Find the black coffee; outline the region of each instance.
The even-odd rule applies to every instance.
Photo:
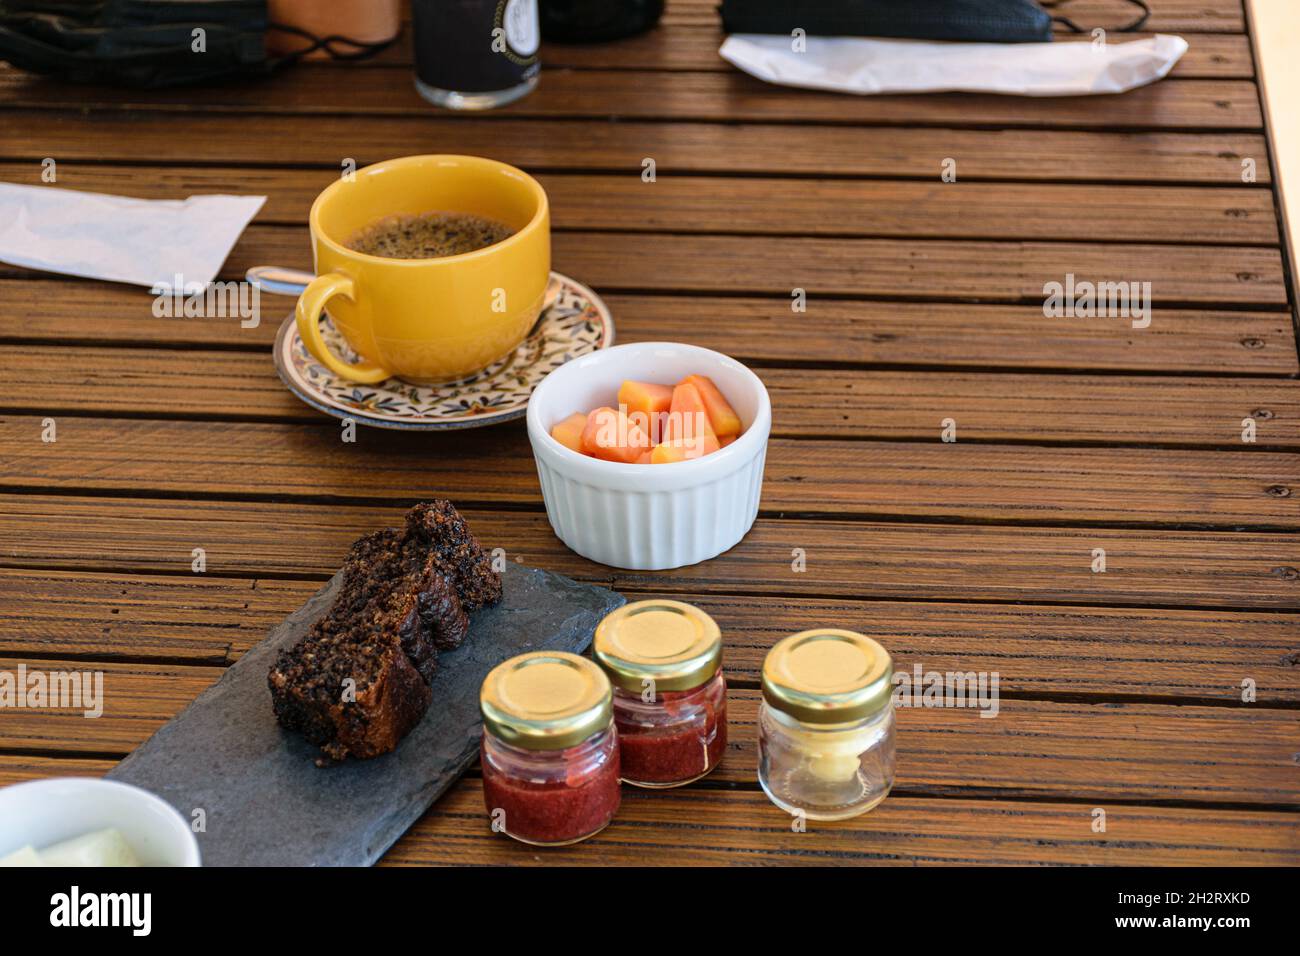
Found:
[[[515,230],[495,220],[470,214],[431,212],[418,215],[396,215],[385,217],[357,231],[345,244],[351,250],[365,254],[388,258],[403,259],[438,258],[472,252],[500,242],[514,234]]]

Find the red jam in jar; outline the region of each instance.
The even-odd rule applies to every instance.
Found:
[[[484,722],[481,755],[485,802],[492,829],[527,843],[539,845],[566,845],[599,833],[609,822],[619,805],[620,745],[613,721],[611,687],[605,675],[590,659],[562,652],[535,652],[515,657],[496,667],[485,680],[479,697]]]
[[[638,786],[659,788],[679,786],[706,775],[719,763],[727,747],[726,682],[721,666],[721,634],[714,620],[697,608],[678,601],[650,600],[629,604],[609,614],[597,628],[592,653],[613,684],[613,708],[619,739],[622,780]]]

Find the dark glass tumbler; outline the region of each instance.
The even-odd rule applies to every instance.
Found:
[[[487,109],[507,104],[529,93],[537,85],[540,68],[537,49],[541,43],[536,0],[412,0],[412,19],[416,69],[416,86],[421,95],[435,104],[454,109]]]

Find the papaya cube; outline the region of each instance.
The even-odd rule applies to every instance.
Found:
[[[567,447],[579,453],[583,451],[581,441],[583,432],[588,416],[582,413],[574,413],[552,427],[551,436]]]
[[[636,463],[642,453],[652,448],[649,437],[635,422],[629,421],[628,416],[610,407],[600,407],[588,414],[581,438],[582,451],[589,455],[606,460],[627,463]]]
[[[718,450],[719,442],[711,426],[705,405],[697,387],[692,384],[682,384],[674,387],[672,403],[665,427],[663,442],[683,442],[687,448],[697,452],[689,457],[696,457]]]
[[[689,375],[680,384],[692,384],[697,388],[707,411],[713,431],[719,438],[740,433],[742,424],[737,414],[718,388],[709,377],[701,375]]]
[[[654,464],[663,464],[697,459],[718,449],[717,439],[707,440],[689,440],[675,439],[656,445],[652,451],[650,461]]]
[[[683,442],[667,441],[656,445],[651,452],[651,464],[667,464],[686,460],[686,448]]]
[[[654,442],[661,440],[662,417],[670,411],[672,395],[672,386],[627,380],[622,383],[618,393],[618,401],[622,409],[646,431]]]

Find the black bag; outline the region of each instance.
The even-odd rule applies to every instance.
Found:
[[[148,88],[182,85],[228,78],[261,76],[319,47],[337,58],[352,59],[370,55],[388,44],[362,44],[339,37],[314,38],[295,28],[268,24],[267,0],[0,0],[0,57],[20,69],[71,81]],[[311,46],[287,57],[269,57],[266,50],[267,29],[285,30],[313,41]],[[336,42],[347,43],[354,52],[340,52],[331,45]]]
[[[815,0],[794,4],[786,0],[722,0],[721,11],[725,33],[789,34],[799,28],[808,35],[881,37],[994,42],[1050,42],[1053,19],[1080,33],[1083,29],[1065,17],[1053,17],[1043,6],[1061,6],[1069,0],[1039,4],[1029,0]],[[1138,29],[1150,14],[1145,0],[1126,0],[1144,11],[1140,19],[1116,30],[1127,31]]]

